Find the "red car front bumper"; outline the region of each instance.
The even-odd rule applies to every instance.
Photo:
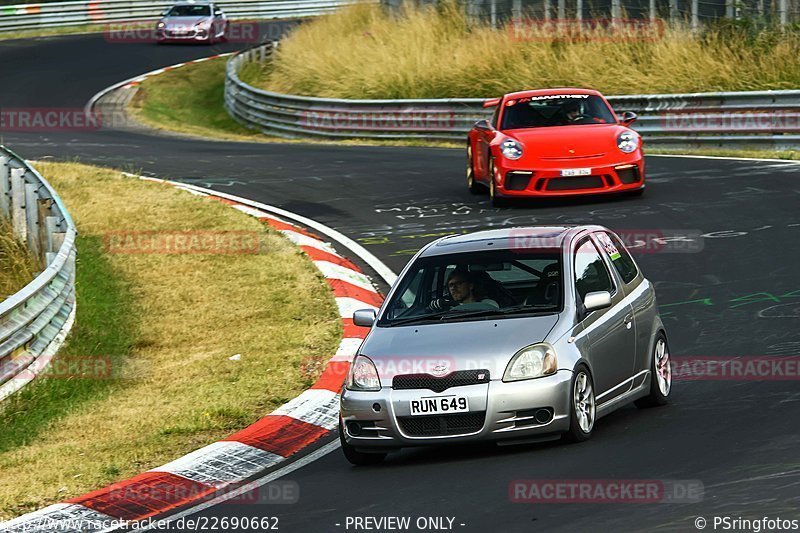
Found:
[[[549,197],[602,194],[642,190],[645,186],[645,172],[643,156],[611,164],[600,165],[573,161],[562,163],[555,168],[549,165],[545,168],[524,168],[506,161],[495,166],[495,192],[497,196],[508,197]]]

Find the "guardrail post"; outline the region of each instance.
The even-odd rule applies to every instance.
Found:
[[[785,27],[787,25],[788,19],[787,0],[779,0],[779,13],[780,23],[781,27]]]
[[[611,12],[612,24],[616,25],[621,17],[621,0],[612,0],[611,5]]]
[[[563,21],[566,17],[565,11],[566,12],[565,0],[558,0],[557,5],[557,16],[560,21]]]
[[[11,219],[15,237],[22,242],[26,242],[27,238],[27,224],[25,206],[25,181],[24,179],[25,169],[19,168],[15,168],[11,170]]]
[[[544,20],[548,22],[551,18],[551,0],[544,0]]]
[[[699,0],[691,0],[691,26],[692,30],[696,31],[699,27]]]
[[[656,1],[654,0],[649,0],[649,18],[651,22],[655,22],[656,18],[657,18]]]
[[[669,0],[669,17],[671,22],[675,22],[677,20],[679,13],[678,0]]]
[[[29,250],[38,257],[41,251],[39,236],[39,221],[38,216],[39,206],[37,190],[37,185],[33,183],[25,183],[25,208],[27,232],[27,241]]]
[[[512,0],[512,21],[520,21],[522,18],[522,0]],[[583,0],[578,0],[576,1],[580,2]]]
[[[7,218],[10,216],[10,173],[9,158],[2,155],[0,158],[0,209],[2,211],[1,215]]]
[[[64,240],[65,234],[60,231],[60,226],[58,217],[54,216],[49,216],[45,218],[46,243],[46,252],[45,257],[47,265],[51,264],[55,258]]]

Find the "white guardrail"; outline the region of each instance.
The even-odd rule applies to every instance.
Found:
[[[241,81],[238,75],[242,66],[248,61],[268,61],[277,45],[274,41],[237,53],[228,61],[225,84],[225,106],[231,116],[244,125],[270,135],[291,138],[427,139],[465,141],[467,132],[476,120],[489,117],[492,110],[482,108],[483,99],[346,100],[288,95],[260,90]],[[633,126],[649,145],[686,147],[691,146],[753,147],[781,149],[797,149],[800,144],[800,90],[729,92],[682,94],[614,96],[607,98],[617,112],[632,111],[640,116]]]
[[[82,1],[0,6],[0,32],[67,27],[73,26],[118,24],[123,23],[156,21],[164,10],[175,3],[170,0],[91,0]],[[348,0],[220,0],[216,2],[230,19],[251,19],[300,18],[319,15],[333,11],[338,7],[352,2]]]
[[[64,205],[54,190],[40,174],[12,151],[0,145],[0,215],[11,220],[15,236],[27,244],[29,249],[40,259],[45,268],[38,276],[21,290],[0,303],[0,400],[4,399],[24,386],[45,369],[73,323],[75,310],[75,249],[76,228]]]

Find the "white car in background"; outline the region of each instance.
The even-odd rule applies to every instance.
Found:
[[[191,42],[212,44],[212,43],[225,40],[228,23],[226,16],[216,4],[209,2],[187,2],[178,2],[162,13],[162,17],[156,25],[156,37],[158,43],[173,42]]]

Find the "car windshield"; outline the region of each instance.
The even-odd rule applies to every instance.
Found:
[[[187,17],[210,16],[210,6],[206,5],[176,5],[171,8],[167,14],[168,17]]]
[[[561,260],[558,250],[496,250],[489,252],[461,253],[420,258],[411,266],[399,284],[377,325],[390,326],[429,321],[445,321],[487,318],[497,319],[528,314],[553,313],[561,310],[563,296]]]
[[[505,102],[501,130],[555,126],[615,123],[615,119],[610,109],[601,97],[595,95],[577,94],[565,95],[539,96],[510,99]]]

